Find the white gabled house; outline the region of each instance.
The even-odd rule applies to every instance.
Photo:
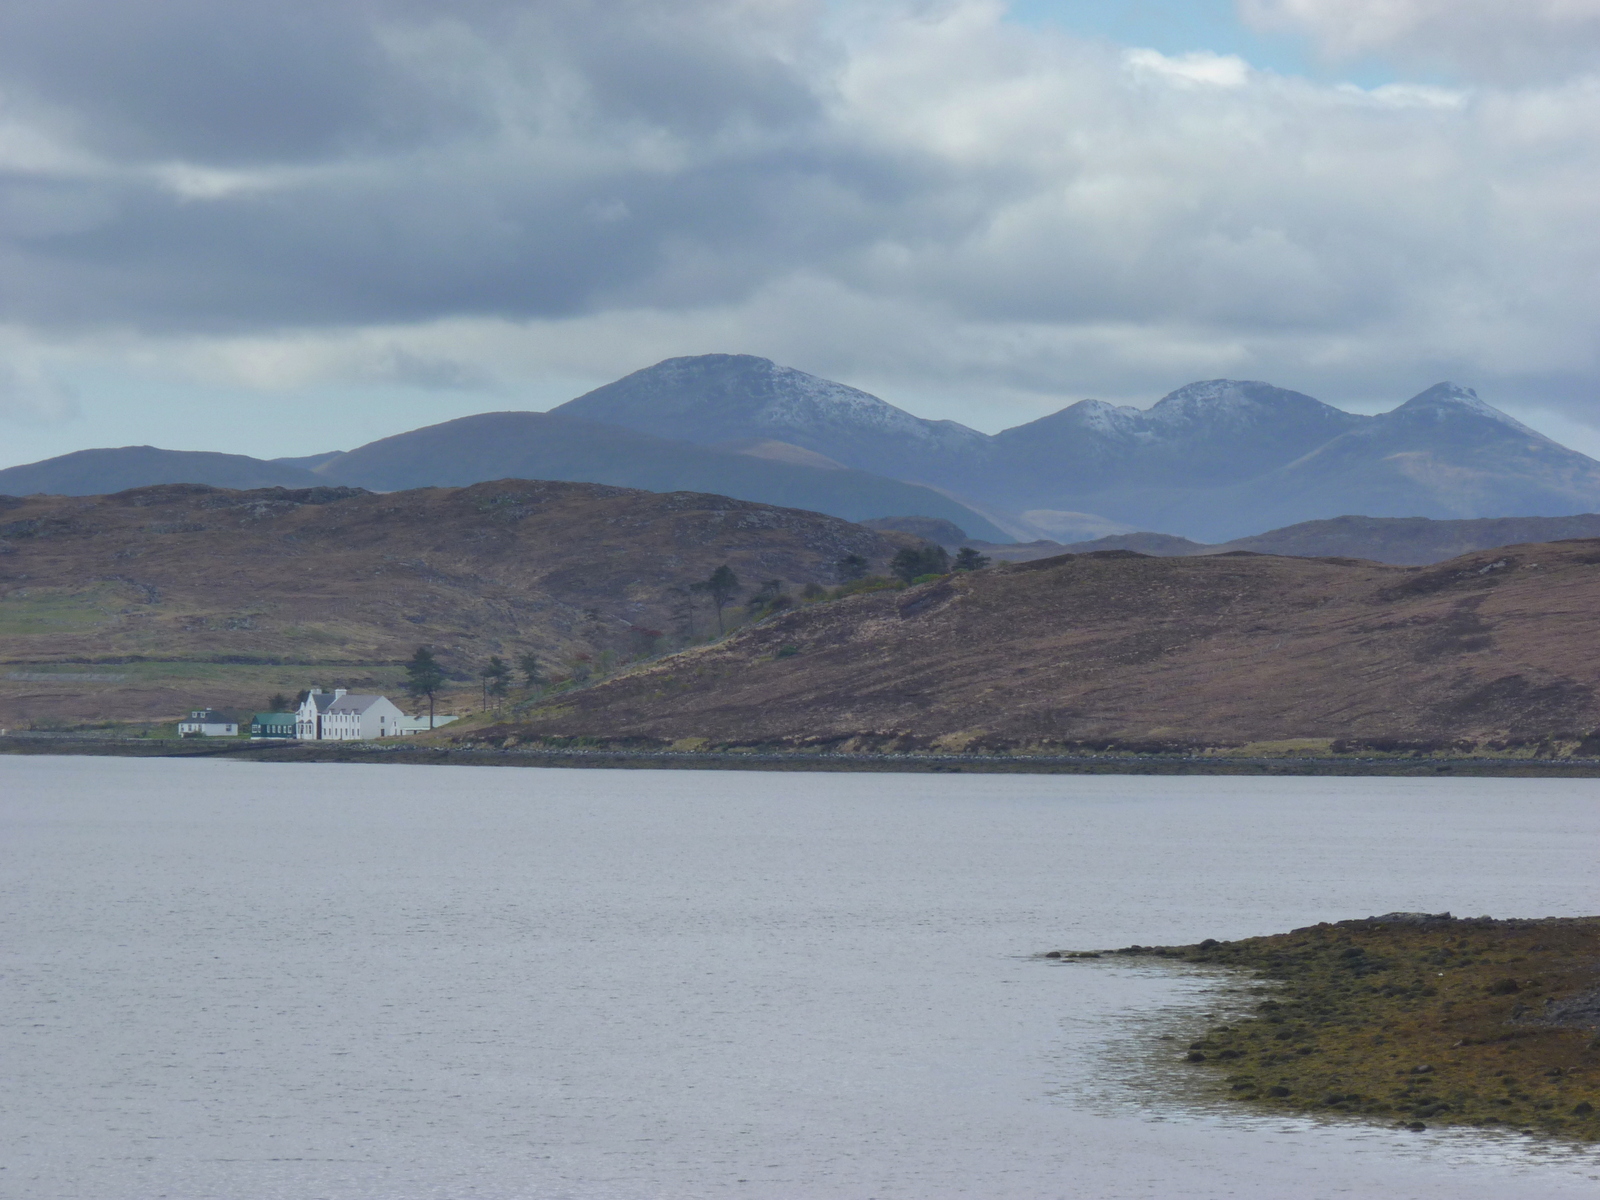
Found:
[[[384,695],[355,694],[339,688],[329,692],[313,687],[295,713],[295,737],[300,740],[368,740],[416,734],[430,729],[427,715],[408,716]],[[439,715],[434,725],[442,725],[458,718],[452,716]]]
[[[297,737],[302,740],[370,740],[401,735],[406,714],[383,695],[349,693],[344,689],[335,689],[331,694],[313,688],[298,710],[296,719]]]
[[[336,698],[345,694],[342,689],[333,694],[314,687],[310,689],[296,712],[296,738],[300,740],[319,740],[322,735],[322,716],[324,711]]]
[[[178,732],[181,737],[205,736],[210,737],[236,737],[239,731],[239,717],[235,714],[219,710],[206,709],[191,711],[189,718],[178,723]]]

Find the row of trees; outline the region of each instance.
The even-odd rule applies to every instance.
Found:
[[[942,545],[930,544],[919,548],[902,548],[891,561],[890,570],[895,577],[908,584],[930,576],[943,575],[952,572],[967,572],[981,569],[989,565],[990,559],[971,547],[961,547],[953,561]]]
[[[550,682],[540,658],[532,652],[524,652],[516,656],[514,666],[497,654],[490,656],[487,662],[477,673],[485,709],[489,707],[491,700],[498,700],[508,695],[520,676],[522,685],[532,692]],[[405,665],[406,677],[401,687],[415,700],[426,699],[429,705],[430,727],[434,724],[436,697],[450,679],[430,649],[424,646],[418,648]],[[573,678],[587,678],[592,660],[589,655],[578,655],[573,662]]]
[[[953,560],[942,546],[930,543],[923,546],[902,548],[890,562],[890,571],[894,577],[907,584],[929,577],[953,572],[969,572],[987,567],[991,560],[971,547],[962,547]],[[715,614],[719,634],[726,632],[724,613],[736,600],[743,589],[738,577],[727,564],[722,564],[706,579],[689,585],[687,591],[690,596],[702,595],[708,598]],[[793,601],[784,591],[782,581],[774,579],[761,582],[748,596],[744,606],[751,615],[763,615],[789,605]],[[835,571],[842,584],[847,586],[867,578],[872,564],[863,555],[851,553],[837,561]],[[819,585],[809,582],[802,591],[802,598],[809,601],[823,598],[829,593]],[[688,634],[693,637],[692,623]]]

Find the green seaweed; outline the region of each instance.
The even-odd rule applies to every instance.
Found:
[[[1453,919],[1447,914],[1393,914],[1381,918],[1320,924],[1280,935],[1175,947],[1130,947],[1104,954],[1154,956],[1242,970],[1278,985],[1248,1016],[1208,1028],[1180,1057],[1181,1069],[1216,1073],[1218,1087],[1240,1102],[1272,1109],[1352,1114],[1424,1129],[1429,1123],[1515,1129],[1582,1141],[1600,1141],[1600,1038],[1595,1029],[1600,1000],[1600,917],[1527,920]]]

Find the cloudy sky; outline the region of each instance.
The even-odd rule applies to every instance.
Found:
[[[547,406],[668,355],[749,352],[872,390],[907,409],[995,431],[1088,396],[1143,405],[1198,377],[1262,378],[1359,411],[1380,411],[1447,377],[1571,444],[1600,454],[1600,219],[1600,0],[673,0],[138,0],[0,0],[0,467],[90,446],[142,443],[273,456],[328,451],[468,412]]]

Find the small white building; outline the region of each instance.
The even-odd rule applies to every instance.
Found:
[[[301,740],[369,740],[397,736],[408,731],[403,728],[408,719],[394,703],[382,695],[349,693],[344,689],[336,689],[331,693],[314,688],[308,694],[296,714],[296,737]]]
[[[428,732],[432,728],[436,728],[459,719],[457,715],[438,714],[433,718],[431,727],[429,715],[425,712],[414,716],[404,716],[400,728],[400,734],[409,735]]]
[[[179,722],[178,731],[181,737],[205,736],[210,737],[238,737],[239,726],[237,715],[217,710],[206,709],[192,711],[188,718]]]

